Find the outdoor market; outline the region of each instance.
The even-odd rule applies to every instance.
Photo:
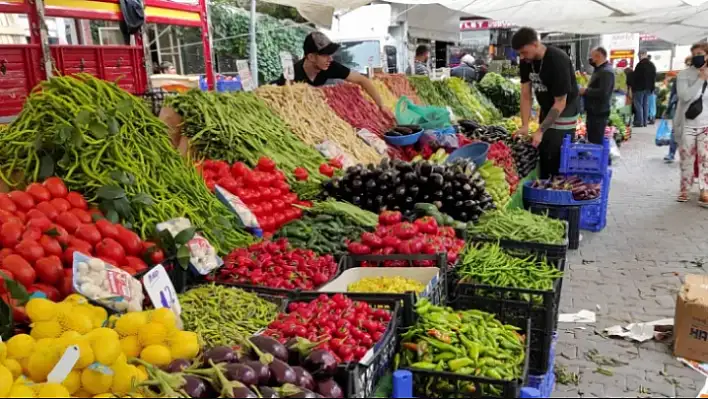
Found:
[[[336,52],[348,48],[341,37],[347,14],[333,17],[332,9],[351,8],[350,22],[358,25],[369,2],[275,2],[296,8],[308,27],[293,45],[298,51],[256,44],[256,1],[248,11],[202,1],[136,1],[0,0],[0,13],[26,15],[28,42],[3,40],[13,35],[0,24],[0,89],[0,135],[0,394],[4,397],[193,397],[197,398],[516,397],[576,396],[558,391],[560,385],[581,386],[585,374],[615,379],[629,363],[600,353],[594,341],[571,356],[559,346],[584,331],[642,356],[646,343],[664,345],[672,362],[704,379],[708,374],[706,339],[708,284],[698,256],[686,273],[666,269],[676,281],[660,315],[639,304],[647,318],[614,318],[595,327],[607,310],[591,301],[626,296],[621,284],[639,284],[640,278],[607,261],[616,295],[591,277],[583,308],[572,308],[578,276],[600,266],[596,240],[626,240],[612,211],[632,202],[613,191],[626,192],[636,146],[676,147],[677,134],[671,130],[672,87],[682,76],[685,56],[708,47],[687,47],[708,37],[708,28],[697,28],[688,20],[708,13],[708,5],[648,3],[641,7],[617,0],[608,8],[588,1],[587,15],[572,17],[564,6],[545,22],[529,18],[527,4],[513,0],[506,11],[485,0],[464,7],[455,2],[388,2],[386,13],[405,5],[454,21],[455,26],[438,29],[439,38],[457,33],[470,15],[509,22],[511,59],[502,55],[478,66],[464,64],[469,52],[442,67],[423,53],[439,53],[424,42],[388,58],[383,41],[366,65],[342,66]],[[100,44],[61,43],[48,40],[47,21],[57,18],[119,22],[127,45]],[[640,47],[640,32],[677,44],[668,56],[680,60],[681,68],[654,71],[648,112],[635,108],[640,70],[648,52]],[[152,53],[163,32],[147,33],[149,23],[189,27],[199,34],[202,73],[187,73],[183,53]],[[242,18],[248,59],[234,60],[239,73],[224,73],[214,32],[233,18]],[[678,201],[689,200],[695,172],[703,201],[705,155],[687,157],[683,142],[679,143],[682,175]],[[569,53],[555,46],[550,32],[616,36],[630,30],[637,49],[604,50],[623,39],[576,39]],[[559,56],[570,68],[560,110],[557,85],[542,80],[558,71]],[[674,30],[650,22],[671,7],[681,21]],[[323,84],[306,69],[328,56],[327,66],[318,72],[343,81]],[[592,369],[570,372],[556,363],[562,359],[591,361]],[[599,132],[596,90],[601,78],[607,85]],[[659,394],[641,385],[635,389],[622,379],[625,396]],[[410,15],[403,26],[423,32],[424,19]],[[594,71],[575,66],[587,48]],[[455,73],[460,64],[475,72],[473,80]],[[263,17],[276,30],[296,26]],[[659,255],[626,263],[659,262]],[[673,329],[674,349],[663,343]],[[698,206],[692,218],[706,221]],[[559,2],[539,1],[540,10]],[[683,186],[687,166],[692,184]],[[152,75],[153,62],[165,70]],[[695,241],[699,255],[708,248]]]

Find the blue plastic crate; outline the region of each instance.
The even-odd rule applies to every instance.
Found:
[[[587,230],[594,232],[600,232],[606,225],[607,211],[609,199],[609,194],[611,183],[612,173],[612,169],[608,168],[605,176],[603,180],[602,190],[599,204],[581,206],[580,225],[580,229]]]
[[[565,136],[561,150],[561,162],[559,170],[561,174],[595,174],[604,176],[609,166],[609,140],[605,137],[603,140],[603,145],[589,144],[571,143],[570,136]]]
[[[215,83],[215,88],[217,92],[230,92],[243,90],[239,76],[234,79],[232,80],[217,79]],[[199,81],[199,87],[201,91],[207,91],[208,89],[206,78],[202,76]]]
[[[549,365],[545,374],[541,375],[533,375],[529,374],[526,387],[533,388],[538,390],[541,398],[548,398],[553,393],[555,386],[555,375],[554,371],[555,355],[555,351],[558,333],[554,331],[553,339],[549,355]]]
[[[532,185],[535,181],[526,181],[523,187],[523,199],[525,204],[534,204],[532,203],[551,205],[563,205],[582,206],[594,204],[599,204],[602,194],[597,198],[592,200],[580,201],[574,199],[571,191],[553,190],[533,188]],[[586,183],[594,184],[603,182],[603,176],[591,174],[576,174]]]

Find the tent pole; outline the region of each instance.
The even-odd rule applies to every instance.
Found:
[[[258,87],[259,84],[258,79],[257,48],[256,37],[256,21],[257,17],[256,8],[256,4],[257,0],[251,0],[250,15],[249,33],[250,41],[250,62],[251,74],[254,86]]]
[[[209,90],[213,90],[215,86],[215,76],[212,62],[211,43],[209,28],[209,20],[207,0],[199,0],[200,8],[200,16],[202,27],[201,37],[202,39],[202,45],[204,50],[205,68],[206,79]]]

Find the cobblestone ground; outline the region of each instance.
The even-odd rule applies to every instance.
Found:
[[[706,380],[700,374],[676,361],[671,352],[670,343],[651,341],[640,344],[604,337],[602,333],[606,327],[673,317],[677,292],[686,274],[703,274],[708,266],[708,209],[701,209],[696,204],[697,188],[690,203],[675,203],[678,186],[678,164],[666,165],[662,159],[668,147],[657,148],[653,143],[655,129],[635,129],[633,138],[621,147],[621,160],[615,163],[610,195],[607,227],[599,233],[584,232],[580,247],[569,256],[570,269],[564,280],[560,313],[570,313],[585,309],[597,312],[596,324],[559,323],[559,339],[556,351],[556,368],[560,365],[580,377],[578,385],[556,385],[555,397],[695,397]],[[604,367],[612,370],[612,377],[595,372],[599,366],[588,358],[587,352],[597,350],[601,356],[618,360],[627,364],[616,367]]]

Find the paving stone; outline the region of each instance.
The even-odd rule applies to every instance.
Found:
[[[579,250],[571,251],[563,285],[561,312],[570,313],[585,309],[596,312],[597,322],[593,324],[559,323],[560,334],[557,349],[557,363],[566,366],[568,371],[580,374],[582,382],[576,387],[557,384],[553,397],[667,397],[695,397],[706,378],[676,361],[671,352],[670,343],[651,341],[640,344],[595,335],[610,326],[673,317],[677,293],[685,276],[692,273],[703,274],[708,269],[708,211],[695,206],[697,187],[692,194],[693,202],[681,204],[675,202],[679,180],[678,164],[663,164],[667,148],[654,146],[655,127],[634,129],[632,139],[620,148],[622,158],[614,164],[606,228],[598,233],[584,231]],[[602,356],[613,357],[629,364],[611,368],[613,377],[593,372],[599,367],[586,359],[585,352],[597,349]],[[640,395],[640,388],[647,390],[649,394]],[[574,327],[586,327],[580,331]]]

